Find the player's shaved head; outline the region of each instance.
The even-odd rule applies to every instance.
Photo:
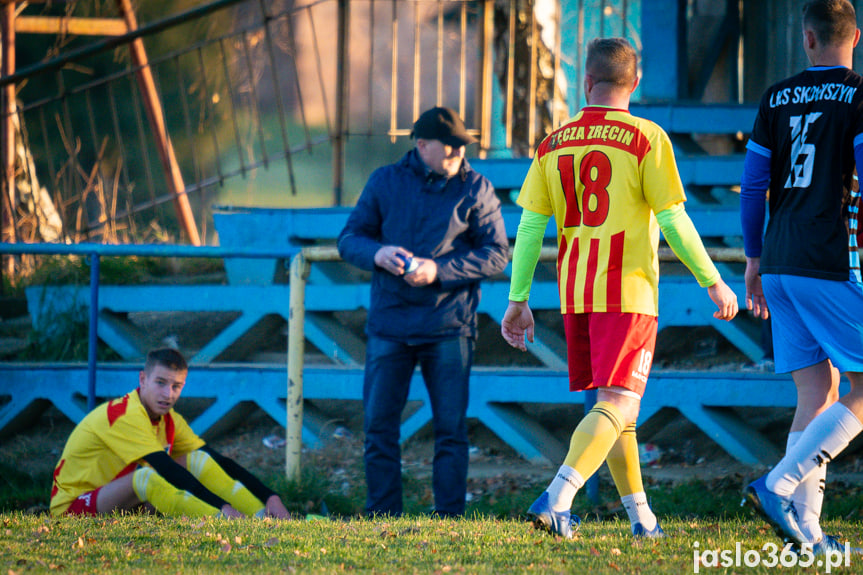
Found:
[[[160,365],[174,371],[184,372],[188,371],[188,365],[183,355],[175,349],[171,348],[159,348],[150,351],[147,355],[146,362],[144,368],[144,373],[150,373],[155,366]]]
[[[592,40],[588,45],[585,68],[587,74],[591,76],[596,83],[606,83],[618,87],[631,87],[637,76],[638,56],[631,44],[625,38],[600,38]]]
[[[857,27],[855,9],[849,0],[812,0],[803,6],[803,27],[814,32],[819,44],[826,46],[842,44],[854,38]]]

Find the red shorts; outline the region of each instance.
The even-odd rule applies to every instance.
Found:
[[[97,515],[97,503],[98,494],[101,488],[101,487],[78,496],[71,504],[64,513],[67,515]]]
[[[643,395],[652,362],[656,339],[658,322],[655,316],[630,313],[608,312],[594,312],[578,314],[564,314],[564,324],[567,342],[568,364],[571,391],[617,386],[633,391],[639,395]]]

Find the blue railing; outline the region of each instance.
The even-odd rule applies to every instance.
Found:
[[[173,244],[100,244],[90,243],[68,244],[34,243],[0,243],[0,254],[19,255],[27,254],[45,255],[84,256],[90,260],[90,300],[88,326],[88,410],[95,408],[96,364],[97,337],[99,308],[99,273],[101,257],[127,257],[131,256],[146,257],[219,258],[278,258],[291,259],[301,248],[288,246],[281,249],[243,248],[227,248],[216,246],[193,246]]]

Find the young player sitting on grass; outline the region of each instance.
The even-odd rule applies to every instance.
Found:
[[[53,515],[94,515],[134,509],[146,503],[165,515],[242,517],[251,516],[290,519],[289,514],[279,496],[234,461],[221,455],[194,433],[184,419],[172,409],[183,389],[188,371],[187,362],[175,349],[162,348],[149,352],[144,369],[139,376],[139,387],[124,396],[98,406],[75,427],[54,470],[50,510]]]

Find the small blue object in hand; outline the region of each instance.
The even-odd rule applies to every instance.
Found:
[[[404,274],[406,275],[411,273],[415,271],[419,267],[419,263],[411,257],[405,256],[403,254],[397,253],[396,256],[403,261],[405,269]]]

